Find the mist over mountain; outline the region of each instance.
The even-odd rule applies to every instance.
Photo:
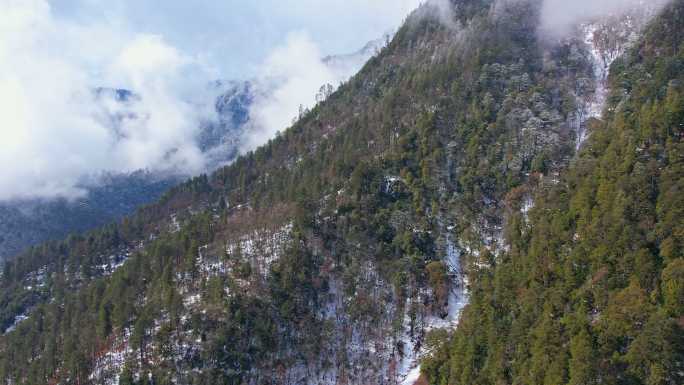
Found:
[[[200,168],[189,168],[182,164],[164,161],[164,166],[128,172],[102,170],[91,175],[83,175],[73,187],[79,192],[76,196],[36,198],[18,198],[0,201],[0,260],[14,256],[29,247],[51,239],[60,239],[72,233],[86,231],[119,220],[137,209],[158,199],[170,188],[195,175],[210,172],[233,161],[239,154],[249,151],[251,147],[269,139],[260,122],[251,120],[252,115],[258,115],[265,105],[279,106],[288,122],[299,114],[299,102],[322,102],[321,96],[316,100],[315,86],[303,88],[302,93],[311,92],[309,97],[291,99],[295,104],[287,103],[281,106],[281,101],[271,96],[282,88],[282,79],[263,78],[246,81],[214,81],[206,85],[206,95],[214,95],[214,102],[196,106],[199,111],[198,131],[193,140],[203,161]],[[125,141],[134,122],[147,119],[138,107],[144,97],[134,90],[118,89],[100,87],[93,90],[93,102],[99,109],[98,114],[99,124],[110,130],[115,141]],[[333,77],[314,80],[330,81],[346,79],[360,69],[368,59],[379,52],[386,40],[379,39],[368,43],[359,52],[317,59],[321,66],[329,66]],[[170,147],[168,157],[169,161],[178,149]]]

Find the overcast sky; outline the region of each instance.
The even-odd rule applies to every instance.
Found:
[[[323,54],[337,54],[355,51],[368,41],[382,36],[385,32],[398,26],[407,14],[418,6],[421,0],[50,0],[55,17],[82,24],[96,22],[115,25],[130,34],[141,33],[162,35],[170,44],[189,55],[201,56],[227,78],[242,78],[254,75],[257,67],[276,46],[283,44],[287,35],[294,32],[308,33]]]

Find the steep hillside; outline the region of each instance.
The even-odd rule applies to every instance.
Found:
[[[511,248],[493,259],[491,264],[471,271],[470,303],[464,312],[459,328],[449,342],[439,341],[424,368],[431,384],[600,384],[680,384],[684,382],[684,218],[682,211],[684,207],[684,57],[684,1],[675,1],[648,29],[643,38],[611,66],[609,104],[602,120],[593,122],[594,131],[577,159],[557,182],[550,183],[540,180],[536,189],[535,207],[527,214],[519,212],[519,191],[510,191],[505,241]]]
[[[680,34],[656,37],[679,29],[677,14],[656,25],[631,56],[613,63],[612,93],[604,122],[585,111],[600,108],[602,76],[595,58],[606,51],[596,37],[613,36],[610,22],[590,39],[582,31],[559,42],[539,38],[539,1],[454,0],[453,14],[431,5],[422,6],[360,73],[271,142],[211,175],[196,178],[170,191],[157,203],[116,225],[33,249],[4,266],[0,295],[0,375],[7,383],[48,384],[413,384],[420,374],[419,361],[429,383],[584,383],[572,361],[553,358],[569,335],[554,335],[561,312],[574,308],[563,288],[593,282],[576,296],[593,295],[584,312],[620,307],[614,296],[654,317],[678,336],[673,317],[681,315],[680,226],[677,190],[682,179],[669,160],[681,158],[680,64],[669,47],[679,48]],[[597,350],[614,351],[617,362],[605,381],[629,377],[635,383],[647,383],[639,368],[658,371],[652,358],[639,362],[620,357],[628,328],[643,325],[640,317],[600,326],[615,333],[591,340]],[[638,152],[649,157],[643,167],[631,167],[638,157],[623,150],[642,136],[615,135],[632,129],[635,119],[620,118],[624,110],[650,99],[653,119],[664,119],[656,130],[641,130],[651,141]],[[641,249],[663,253],[660,263],[645,264],[642,287],[631,288],[629,276]],[[657,231],[631,254],[611,252],[656,225]],[[651,220],[616,221],[639,207],[654,213]],[[637,180],[622,179],[624,167],[644,171]],[[656,205],[646,205],[656,195],[648,188],[669,191]],[[586,196],[570,200],[578,186],[586,185]],[[638,187],[635,194],[617,193],[627,183]],[[588,181],[598,171],[611,185]],[[661,286],[663,295],[634,293]],[[666,338],[661,351],[679,351]],[[588,138],[577,158],[577,144],[586,133]],[[592,208],[598,193],[605,207]],[[451,336],[466,302],[463,321]],[[577,216],[571,226],[567,207]],[[638,22],[630,28],[638,38]],[[613,321],[597,316],[597,324]],[[673,369],[677,359],[661,367]]]

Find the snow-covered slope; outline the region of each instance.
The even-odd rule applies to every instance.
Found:
[[[593,87],[585,93],[580,92],[579,98],[580,102],[575,123],[577,138],[577,149],[579,150],[589,134],[587,124],[591,118],[600,118],[602,114],[609,92],[607,85],[611,65],[619,57],[638,39],[640,32],[655,15],[659,7],[642,1],[636,8],[627,8],[618,13],[583,21],[578,28],[577,37],[583,44],[592,65],[592,79]]]

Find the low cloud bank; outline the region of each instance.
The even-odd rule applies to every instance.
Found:
[[[43,0],[5,0],[0,18],[0,163],[0,200],[28,198],[76,197],[84,193],[78,186],[83,177],[103,171],[115,170],[125,172],[141,169],[194,171],[201,169],[203,160],[194,142],[200,111],[187,95],[202,95],[193,84],[205,84],[214,75],[197,59],[183,54],[159,36],[146,34],[130,35],[113,24],[87,25],[61,22],[54,17],[48,3]],[[116,92],[98,92],[95,87],[105,85],[134,90],[139,97],[134,103],[117,100]]]

